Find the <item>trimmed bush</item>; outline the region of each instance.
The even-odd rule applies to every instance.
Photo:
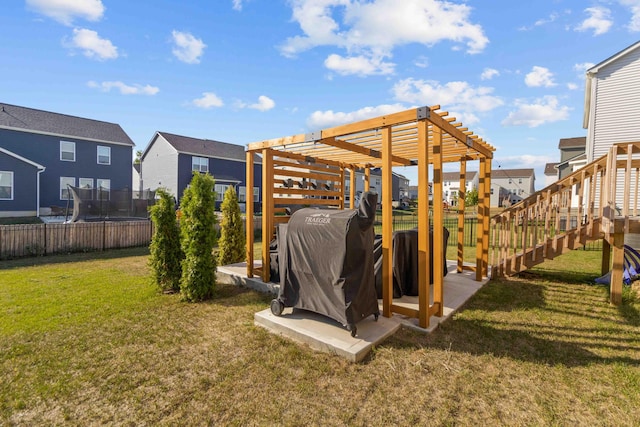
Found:
[[[221,233],[219,241],[218,265],[226,265],[244,261],[246,256],[246,239],[244,231],[241,213],[237,195],[233,186],[229,186],[224,195],[223,201],[221,205],[222,216],[221,221]]]
[[[182,274],[180,284],[181,295],[184,300],[192,302],[202,301],[211,298],[215,292],[216,268],[216,261],[212,251],[216,243],[216,232],[214,228],[216,221],[215,212],[215,194],[214,189],[215,181],[211,175],[195,172],[193,176],[189,187],[185,190],[181,203],[181,210],[182,214],[180,223],[181,239],[181,244],[185,257],[182,263]]]
[[[158,197],[156,204],[150,208],[150,214],[154,227],[154,233],[150,245],[150,253],[149,264],[152,270],[154,279],[161,291],[166,292],[177,292],[180,290],[181,266],[181,262],[183,258],[183,254],[180,243],[180,231],[177,223],[173,197],[165,189],[158,189],[156,193]]]

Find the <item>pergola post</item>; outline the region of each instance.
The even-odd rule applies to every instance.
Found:
[[[392,146],[391,131],[390,127],[386,126],[381,129],[382,145],[382,214],[382,279],[383,301],[383,316],[388,317],[392,315],[391,309],[393,294],[392,253],[392,226],[393,222],[392,211],[392,158],[391,160]]]
[[[345,169],[342,165],[340,168],[340,173],[339,177],[340,183],[340,198],[339,209],[342,209],[341,210],[345,208]]]
[[[273,223],[274,208],[273,195],[274,180],[273,173],[273,154],[271,149],[266,148],[262,150],[262,156],[263,158],[262,167],[262,240],[261,244],[262,248],[262,281],[266,283],[270,281],[270,266],[269,247],[273,231],[272,227]]]
[[[430,281],[429,248],[429,180],[428,123],[425,119],[418,122],[418,222],[418,289],[419,321],[419,326],[426,329],[429,325]]]
[[[350,169],[350,208],[355,210],[356,206],[355,202],[356,203],[355,199],[356,195],[356,168],[357,167],[353,166]]]
[[[484,232],[485,222],[484,220],[486,199],[485,201],[486,192],[485,194],[486,178],[486,158],[480,158],[479,163],[478,203],[477,208],[477,236],[476,259],[476,280],[481,282],[483,275],[483,252]]]
[[[458,227],[457,240],[457,272],[461,274],[463,270],[464,250],[464,223],[465,209],[466,187],[466,160],[464,157],[460,162],[460,175],[458,201],[458,219],[457,223]]]
[[[253,194],[254,172],[253,152],[247,151],[246,154],[246,170],[245,193],[245,221],[246,243],[246,257],[247,277],[249,278],[253,277],[254,259],[254,203]]]
[[[365,192],[370,191],[370,173],[371,169],[369,165],[367,165],[364,170],[364,190]]]
[[[489,244],[489,236],[490,232],[489,228],[490,218],[490,198],[491,176],[491,166],[492,162],[491,158],[486,158],[485,160],[483,208],[484,210],[483,220],[482,251],[482,277],[488,277],[488,266]]]
[[[433,296],[434,314],[439,317],[443,317],[443,291],[444,269],[442,263],[442,256],[446,249],[443,244],[444,233],[443,230],[443,207],[442,174],[442,129],[433,125],[432,130],[433,162],[433,184],[434,188],[433,203],[433,255]]]

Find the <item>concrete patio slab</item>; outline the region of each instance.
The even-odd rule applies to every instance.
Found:
[[[475,272],[471,271],[456,272],[456,265],[454,261],[448,261],[448,273],[444,281],[444,312],[442,317],[431,316],[429,328],[421,328],[417,319],[395,314],[390,318],[379,317],[377,323],[372,316],[357,323],[357,336],[353,338],[343,325],[323,315],[303,310],[286,308],[281,316],[274,316],[268,308],[255,314],[254,319],[255,324],[296,341],[309,345],[313,349],[338,355],[354,362],[362,360],[374,346],[380,343],[398,330],[401,326],[424,333],[430,333],[441,323],[451,316],[489,280],[485,277],[481,282],[475,281]],[[246,278],[246,263],[218,267],[217,278],[219,282],[245,286],[263,292],[277,295],[279,288],[278,284],[262,282],[258,277]],[[418,310],[418,298],[412,295],[393,300],[394,304]],[[382,300],[379,301],[382,312]],[[432,294],[429,299],[433,302]]]

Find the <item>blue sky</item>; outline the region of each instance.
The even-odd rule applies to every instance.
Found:
[[[244,145],[255,141],[301,133],[417,106],[439,104],[497,149],[493,168],[535,167],[538,189],[544,185],[543,164],[558,160],[558,139],[583,135],[584,70],[640,40],[640,0],[577,1],[543,0],[529,2],[494,0],[443,1],[431,0],[152,0],[11,0],[4,2],[0,22],[5,40],[0,44],[3,77],[0,81],[0,102],[119,123],[142,151],[156,130]],[[411,168],[397,168],[414,182],[418,173]]]

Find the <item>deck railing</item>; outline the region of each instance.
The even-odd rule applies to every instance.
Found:
[[[492,267],[492,276],[510,275],[521,271],[573,249],[584,246],[586,242],[601,238],[609,239],[614,230],[614,220],[625,219],[625,233],[629,231],[629,218],[638,215],[640,152],[640,142],[614,144],[607,154],[512,206],[492,218],[491,225],[491,238],[490,263]]]

